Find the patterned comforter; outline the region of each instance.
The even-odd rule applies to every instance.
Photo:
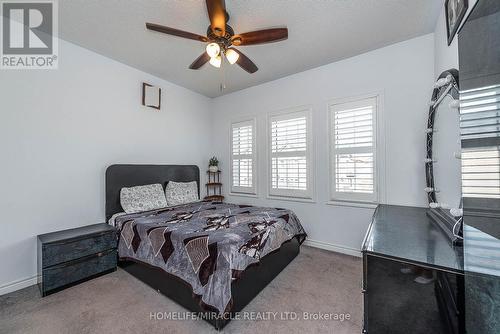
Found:
[[[239,273],[271,252],[280,248],[283,243],[297,236],[301,244],[307,235],[293,211],[276,208],[266,208],[214,202],[196,202],[189,204],[141,213],[118,215],[111,220],[120,233],[118,252],[121,259],[135,260],[161,268],[168,273],[177,276],[189,284],[196,295],[200,296],[200,304],[204,309],[213,308],[222,313],[229,310],[231,306],[231,282],[237,278]]]

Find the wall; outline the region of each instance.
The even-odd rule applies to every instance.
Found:
[[[1,165],[0,182],[2,189],[0,193],[0,211],[2,215],[2,231],[0,235],[0,252],[2,259],[0,270],[0,294],[35,283],[36,267],[36,234],[104,221],[104,175],[106,167],[115,163],[155,163],[196,164],[205,169],[209,149],[210,99],[61,40],[59,70],[47,71],[1,71],[0,80],[1,121],[0,125]],[[158,112],[140,105],[142,81],[158,85],[163,88],[162,111]]]
[[[458,70],[458,39],[456,35],[449,47],[448,45],[446,25],[444,5],[443,8],[438,19],[434,33],[435,63],[434,77],[437,79],[442,72],[446,70],[454,68]]]
[[[328,166],[327,104],[330,99],[358,96],[374,92],[383,92],[382,126],[385,130],[385,146],[378,146],[385,155],[385,163],[381,167],[385,174],[385,181],[380,186],[388,204],[426,206],[426,199],[423,190],[425,183],[423,160],[425,156],[425,139],[424,132],[434,73],[434,35],[430,34],[345,60],[300,73],[214,99],[214,146],[222,164],[227,199],[232,202],[291,208],[297,213],[309,235],[312,245],[357,255],[374,209],[328,205]],[[300,105],[311,105],[313,109],[313,129],[315,145],[314,159],[315,189],[315,203],[267,200],[266,173],[266,114],[270,112]],[[257,116],[258,160],[258,198],[232,196],[227,193],[230,184],[229,171],[229,132],[231,120],[244,116]]]

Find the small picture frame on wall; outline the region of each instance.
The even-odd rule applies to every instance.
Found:
[[[448,46],[451,44],[455,36],[466,13],[468,9],[468,0],[446,0],[445,5],[446,23],[448,42]]]
[[[153,108],[159,110],[161,109],[161,88],[145,83],[143,83],[142,96],[142,105],[148,107]]]

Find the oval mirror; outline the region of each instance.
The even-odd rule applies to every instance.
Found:
[[[435,84],[432,98],[430,103],[427,133],[427,149],[426,168],[427,184],[426,191],[428,195],[430,210],[430,215],[456,244],[460,242],[462,208],[461,199],[461,154],[458,78],[458,71],[450,70],[442,73]]]

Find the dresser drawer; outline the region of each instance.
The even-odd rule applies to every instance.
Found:
[[[104,252],[82,258],[62,264],[53,266],[42,271],[42,291],[44,295],[51,292],[51,291],[59,288],[99,274],[105,272],[116,269],[117,261],[117,254],[115,248]]]
[[[113,232],[107,233],[99,234],[76,240],[61,241],[43,245],[42,260],[42,268],[46,268],[55,265],[105,251],[116,247],[117,241],[116,234]]]

